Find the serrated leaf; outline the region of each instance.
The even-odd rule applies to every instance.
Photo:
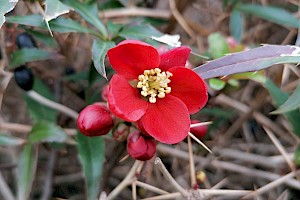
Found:
[[[42,49],[34,48],[23,48],[23,49],[15,51],[12,55],[10,61],[10,67],[13,68],[24,64],[28,62],[44,60],[53,59],[63,58],[61,56],[55,52],[50,52]]]
[[[51,29],[49,25],[49,21],[56,18],[61,15],[69,12],[70,11],[70,7],[62,3],[58,0],[46,0],[45,3],[45,13],[44,18],[47,26],[52,36],[52,34]]]
[[[37,149],[34,145],[28,144],[26,145],[25,145],[19,157],[19,160],[17,168],[17,199],[20,200],[24,200],[28,199],[31,189],[35,174],[37,162]]]
[[[53,123],[45,121],[38,121],[37,124],[36,122],[32,128],[32,129],[28,138],[28,141],[32,143],[45,142],[57,142],[61,143],[65,141],[68,137],[66,133],[59,127]]]
[[[235,9],[234,9],[231,14],[230,17],[230,21],[229,23],[231,35],[235,38],[236,41],[240,42],[243,34],[243,28],[244,24],[243,21],[243,17],[239,11]]]
[[[296,46],[282,45],[266,45],[261,47],[255,48],[247,51],[236,53],[219,58],[220,59],[213,60],[194,69],[194,71],[204,79],[240,73],[252,71],[256,71],[264,69],[275,64],[290,63],[296,63],[300,62],[300,48]]]
[[[26,103],[32,118],[33,118],[34,121],[44,120],[52,122],[55,122],[57,117],[58,112],[57,111],[50,108],[41,104],[30,97],[31,96],[26,95],[25,98]],[[54,100],[54,96],[49,89],[41,80],[36,77],[35,77],[33,89],[35,91],[41,95],[51,100]]]
[[[92,48],[92,57],[94,65],[100,75],[107,79],[106,74],[106,72],[104,62],[107,51],[111,48],[115,46],[115,43],[111,41],[94,40]]]
[[[97,4],[95,3],[91,4],[87,4],[81,3],[76,0],[59,0],[62,2],[71,7],[77,12],[88,22],[99,30],[106,39],[108,35],[108,34],[106,29],[99,17],[98,14]]]
[[[119,36],[123,37],[127,39],[136,39],[141,40],[145,39],[150,38],[153,36],[155,36],[157,37],[162,35],[159,31],[152,26],[150,25],[144,24],[140,24],[142,25],[131,26],[127,26],[122,29],[119,33]]]
[[[23,139],[12,136],[2,133],[0,133],[0,146],[18,146],[24,144],[25,140],[23,140]]]
[[[86,180],[87,192],[88,200],[96,200],[99,195],[100,184],[100,180],[102,172],[103,163],[105,150],[104,141],[102,137],[88,137],[78,132],[77,137],[77,146],[79,154],[79,158],[84,171],[85,178]]]
[[[222,80],[215,78],[211,78],[213,79],[209,79],[209,86],[213,89],[218,91],[223,89],[225,87],[226,83]]]
[[[223,36],[219,33],[211,33],[208,38],[209,48],[209,52],[214,59],[219,58],[223,56],[228,53],[229,53],[229,47],[227,42]]]
[[[19,0],[7,0],[3,1],[5,2],[1,1],[0,12],[0,30],[2,26],[5,21],[5,17],[4,15],[12,10],[13,10],[16,5],[18,1]]]
[[[241,4],[235,7],[242,12],[252,14],[257,16],[274,23],[284,26],[288,26],[296,28],[300,27],[299,26],[299,19],[291,13],[284,9],[278,7],[268,6],[263,6],[256,4]]]
[[[49,23],[51,27],[52,31],[62,33],[75,32],[90,33],[94,35],[98,34],[94,31],[88,28],[83,26],[77,22],[73,20],[68,18],[59,17],[55,19],[50,21]],[[15,16],[7,17],[6,21],[9,23],[21,24],[22,25],[31,26],[41,28],[46,30],[48,29],[46,24],[41,15],[26,15],[24,16]]]
[[[300,107],[300,85],[298,85],[298,86],[288,99],[276,110],[271,113],[273,114],[278,114],[283,113],[294,110]]]

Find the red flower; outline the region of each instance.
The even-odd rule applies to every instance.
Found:
[[[112,128],[114,124],[111,114],[107,107],[100,103],[96,103],[86,107],[81,111],[77,120],[77,124],[78,128],[82,134],[92,137],[93,136],[98,136],[107,134]]]
[[[146,137],[138,131],[136,131],[131,133],[130,133],[127,139],[127,151],[129,155],[135,159],[139,160],[144,161],[151,159],[154,155],[156,151],[156,148],[155,139]]]
[[[190,132],[199,139],[203,139],[206,134],[207,130],[207,125],[203,125],[205,126],[198,126],[190,129]],[[191,124],[201,123],[201,121],[197,120],[191,120]]]
[[[189,47],[178,47],[161,54],[153,47],[143,42],[132,40],[126,40],[108,51],[108,57],[113,69],[118,73],[111,78],[108,97],[109,109],[117,116],[129,122],[138,121],[142,125],[147,133],[160,142],[171,144],[177,143],[183,140],[188,134],[190,123],[190,114],[197,112],[206,104],[208,96],[205,82],[193,71],[184,67],[190,52]]]

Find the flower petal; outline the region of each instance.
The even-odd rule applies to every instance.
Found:
[[[160,66],[158,67],[164,71],[168,70],[168,69],[173,67],[180,66],[184,67],[189,56],[191,50],[189,47],[183,46],[182,47],[178,47],[164,53],[160,55]]]
[[[153,68],[158,67],[160,60],[159,55],[156,49],[150,45],[146,43],[140,41],[132,40],[125,40],[117,45],[116,47],[110,49],[107,53],[109,61],[113,69],[119,74],[129,79],[137,79],[139,74],[143,74],[144,70]]]
[[[108,102],[110,110],[117,116],[127,121],[136,121],[140,119],[144,114],[146,111],[148,106],[148,102],[146,100],[142,99],[139,90],[135,88],[133,88],[125,78],[117,74],[115,74],[112,78],[110,82],[110,85],[108,97]]]
[[[173,75],[174,76],[170,77],[171,83],[169,83],[170,88],[171,86],[171,91],[170,95],[175,96],[182,100],[186,105],[190,113],[191,114],[192,114],[198,111],[205,106],[206,103],[208,99],[207,88],[205,83],[202,78],[193,71],[189,69],[181,67],[174,67],[169,70]]]
[[[190,117],[187,109],[183,102],[179,99],[168,94],[165,98],[158,99],[156,103],[149,103],[148,108],[146,112],[140,120],[147,133],[160,142],[170,144],[174,144],[182,141],[187,135],[189,131],[190,121]]]

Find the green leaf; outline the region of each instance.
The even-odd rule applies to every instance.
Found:
[[[61,58],[63,57],[54,52],[50,52],[42,49],[34,48],[23,48],[23,49],[15,51],[12,55],[10,61],[10,67],[13,68],[24,64],[28,62],[44,60],[51,59],[56,59]]]
[[[46,35],[44,32],[41,32],[36,30],[30,29],[26,29],[26,32],[33,36],[36,39],[40,42],[47,46],[48,47],[53,48],[57,48],[58,46],[58,45],[55,39],[47,33]]]
[[[99,196],[100,182],[102,171],[105,149],[104,143],[104,139],[101,137],[88,137],[78,132],[77,137],[77,146],[79,153],[79,158],[81,163],[83,167],[84,173],[86,179],[88,200],[95,200]]]
[[[283,113],[294,110],[300,107],[300,85],[298,85],[298,86],[293,93],[287,100],[287,101],[282,104],[278,109],[272,112],[272,114],[278,114]]]
[[[284,103],[288,98],[288,94],[284,92],[279,88],[269,79],[268,78],[264,84],[265,87],[269,92],[276,106],[278,107]],[[295,132],[298,137],[300,137],[300,112],[296,110],[292,111],[291,111],[283,113],[287,118],[290,122],[293,127],[293,131]]]
[[[73,20],[68,18],[59,17],[55,19],[50,21],[49,24],[52,30],[52,31],[62,33],[75,32],[90,33],[94,35],[98,34],[94,31],[88,28],[83,26],[77,22]],[[36,27],[47,30],[48,29],[46,24],[42,16],[40,15],[26,15],[24,16],[15,16],[7,17],[7,22],[12,23]]]
[[[32,143],[45,142],[57,142],[61,143],[65,141],[68,137],[66,133],[59,127],[53,123],[45,121],[37,121],[39,122],[35,123],[32,129],[28,138],[28,141]]]
[[[208,39],[209,47],[209,51],[211,55],[214,59],[219,58],[229,53],[229,47],[227,42],[223,36],[219,33],[213,33],[209,35]]]
[[[294,161],[297,166],[300,166],[300,146],[299,144],[294,154]]]
[[[46,28],[46,25],[44,21],[43,22],[43,17],[40,15],[23,15],[25,16],[17,15],[19,16],[14,16],[6,17],[6,21],[9,23],[13,23],[18,24],[29,26],[38,27],[42,27]]]
[[[105,67],[104,63],[106,54],[109,49],[115,46],[115,43],[110,41],[94,40],[92,48],[92,57],[94,65],[100,75],[107,79],[106,74]]]
[[[57,19],[53,20],[52,19],[49,23],[52,30],[52,31],[57,32],[63,33],[74,32],[90,33],[91,34],[96,35],[98,34],[94,31],[90,29],[83,26],[77,22],[73,20],[68,18],[58,17]]]
[[[224,88],[226,84],[223,80],[215,78],[211,78],[213,79],[209,79],[209,86],[213,89],[218,91],[223,89]]]
[[[122,29],[119,33],[119,36],[123,37],[127,39],[136,39],[141,40],[149,38],[151,38],[151,36],[155,36],[157,37],[162,35],[159,31],[152,26],[150,25],[144,24],[140,24],[142,25],[131,26],[127,26]]]
[[[276,7],[268,6],[263,6],[256,4],[240,4],[236,6],[236,9],[240,10],[242,12],[252,14],[257,16],[274,23],[284,26],[288,26],[296,28],[300,27],[299,26],[299,21],[296,16],[284,9]]]
[[[98,14],[97,4],[96,3],[92,4],[85,4],[81,3],[76,0],[61,0],[62,2],[71,7],[75,9],[75,11],[79,13],[84,19],[99,30],[106,39],[108,35],[108,34],[106,29],[99,17]]]
[[[109,34],[110,32],[110,37],[113,37],[117,35],[123,26],[122,24],[118,24],[114,23],[109,20],[107,23],[107,27]]]
[[[12,136],[2,133],[0,133],[0,146],[18,146],[24,144],[25,140],[23,140],[23,139]]]
[[[49,21],[56,18],[60,15],[67,13],[70,11],[70,7],[69,7],[62,3],[58,0],[45,0],[44,5],[45,3],[45,11],[44,18],[47,26],[52,36],[52,33],[49,25]]]
[[[15,5],[17,4],[18,0],[11,1],[5,0],[6,1],[1,1],[0,12],[0,29],[5,21],[5,17],[4,15],[14,9]]]
[[[57,115],[58,113],[57,111],[50,108],[41,104],[30,97],[31,96],[26,95],[25,98],[26,103],[32,118],[33,118],[34,121],[44,120],[52,122],[56,122]],[[49,89],[41,80],[36,77],[35,78],[34,83],[33,90],[45,97],[51,100],[54,100],[54,96]]]
[[[244,25],[243,21],[243,17],[239,11],[234,9],[230,16],[230,23],[229,23],[231,35],[235,38],[236,41],[240,42],[243,34],[243,25]]]
[[[31,189],[35,174],[37,162],[37,150],[33,145],[29,144],[25,145],[19,157],[19,160],[17,168],[17,195],[17,199],[19,200],[23,200],[28,199]]]

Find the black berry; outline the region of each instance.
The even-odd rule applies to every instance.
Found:
[[[16,39],[16,43],[18,47],[18,48],[22,49],[23,48],[36,48],[37,46],[35,41],[33,37],[27,33],[24,32],[24,33],[19,34]]]
[[[16,68],[15,67],[14,73],[14,77],[16,82],[19,87],[26,91],[28,91],[32,89],[33,88],[34,78],[33,74],[32,73],[31,69],[25,66],[21,66]]]

